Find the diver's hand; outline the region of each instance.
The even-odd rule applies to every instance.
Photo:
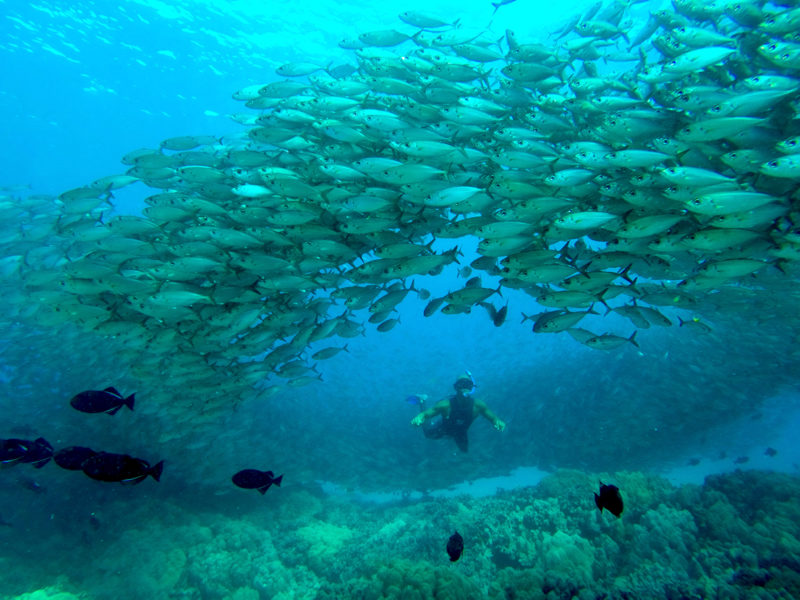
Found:
[[[424,416],[421,412],[411,420],[411,424],[414,426],[421,426],[425,420]]]
[[[499,419],[497,419],[494,424],[494,428],[499,431],[503,432],[506,426],[505,422]]]

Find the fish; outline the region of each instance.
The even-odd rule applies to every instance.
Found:
[[[53,456],[54,449],[51,444],[41,436],[32,442],[24,442],[28,449],[24,456],[20,460],[19,462],[32,464],[37,469],[41,468],[48,463]]]
[[[78,411],[88,413],[99,413],[104,412],[112,416],[124,406],[128,407],[132,411],[134,407],[135,397],[135,393],[127,397],[123,397],[114,387],[108,387],[101,391],[97,391],[91,390],[82,392],[74,396],[70,401],[70,405]]]
[[[87,476],[98,481],[109,482],[117,482],[125,484],[138,484],[149,476],[159,482],[163,469],[163,460],[152,466],[147,461],[124,454],[119,454],[103,452],[99,452],[82,462],[81,469]]]
[[[13,527],[13,525],[11,522],[7,521],[0,515],[0,526],[7,527]]]
[[[262,471],[254,469],[245,469],[238,472],[232,476],[232,482],[238,487],[245,489],[256,489],[263,495],[273,485],[281,486],[283,475],[275,477],[273,471]]]
[[[594,494],[595,503],[602,514],[604,508],[619,519],[623,511],[623,501],[618,487],[613,485],[604,485],[601,480],[599,492]]]
[[[778,452],[773,448],[769,447],[765,450],[764,454],[770,457],[774,457]]]
[[[447,553],[451,562],[455,562],[459,560],[463,552],[464,546],[464,542],[462,536],[456,531],[448,540],[446,548]]]
[[[0,440],[0,466],[5,467],[13,466],[22,460],[25,456],[30,448],[30,443],[23,440],[13,438]]]
[[[740,456],[733,460],[734,464],[742,464],[746,463],[750,460],[748,456]]]
[[[53,454],[53,447],[43,438],[40,437],[33,441],[20,439],[8,439],[0,440],[0,467],[7,467],[15,465],[19,463],[30,463],[36,468],[42,468],[51,458]]]
[[[98,453],[90,448],[78,446],[71,446],[60,450],[53,455],[53,460],[58,466],[67,470],[81,470],[83,463],[90,458],[94,457]]]

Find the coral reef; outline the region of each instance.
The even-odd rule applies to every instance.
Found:
[[[105,508],[117,527],[49,563],[50,570],[63,574],[48,587],[41,586],[42,571],[35,557],[1,556],[15,577],[0,579],[0,596],[17,600],[281,600],[489,598],[493,600],[622,599],[705,598],[779,600],[800,597],[800,480],[791,476],[758,472],[740,472],[709,477],[705,485],[674,487],[662,478],[638,473],[588,475],[564,470],[545,478],[539,486],[503,492],[488,498],[427,499],[414,504],[369,506],[293,493],[301,507],[254,506],[243,514],[183,511],[168,503],[145,502],[134,507],[120,499]],[[599,479],[620,485],[626,508],[621,518],[597,510],[592,499]],[[454,529],[464,536],[465,551],[458,563],[450,563],[444,548]],[[38,581],[20,596],[20,581]]]

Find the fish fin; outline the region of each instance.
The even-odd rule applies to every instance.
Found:
[[[107,411],[105,413],[113,416],[114,415],[121,409],[122,405],[123,404],[121,404],[117,406],[112,408]]]
[[[148,474],[152,476],[156,481],[160,481],[160,477],[162,473],[164,461],[162,460],[155,465],[149,469]]]
[[[47,458],[34,464],[34,468],[39,469],[40,469],[46,465],[51,459],[52,458],[48,457]]]
[[[135,394],[136,393],[133,393],[125,399],[124,404],[132,411],[134,410]]]
[[[34,441],[35,444],[46,447],[50,450],[54,450],[51,444],[45,439],[42,437],[40,437],[35,440]]]
[[[596,506],[597,506],[601,513],[602,513],[603,509],[602,503],[600,499],[600,496],[596,493],[595,492],[594,497]]]
[[[120,393],[112,386],[110,386],[106,388],[102,391],[106,392],[122,397]]]
[[[271,485],[271,483],[267,484],[267,485],[257,488],[260,494],[264,495]]]
[[[635,330],[628,339],[628,341],[638,348],[640,347],[638,343],[637,341],[636,343],[635,337],[639,330]]]

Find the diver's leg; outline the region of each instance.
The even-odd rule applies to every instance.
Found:
[[[458,447],[461,452],[468,452],[468,439],[466,431],[460,431],[453,436],[454,440]]]
[[[422,429],[424,434],[426,438],[433,439],[438,439],[442,438],[445,434],[444,425],[442,419],[438,419],[435,421],[428,421],[422,424]]]

